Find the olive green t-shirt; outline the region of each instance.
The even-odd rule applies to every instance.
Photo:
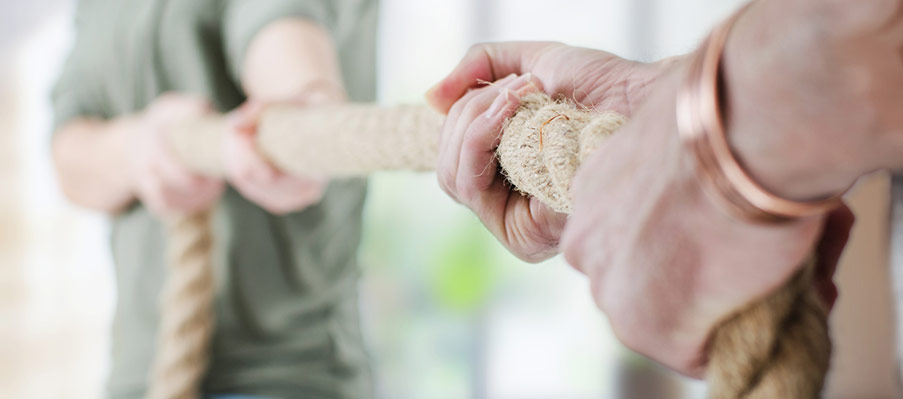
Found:
[[[362,398],[371,396],[371,381],[359,326],[357,288],[357,252],[361,231],[361,215],[366,187],[362,179],[331,182],[322,203],[286,216],[272,216],[229,188],[215,211],[214,269],[217,280],[215,308],[216,327],[204,392],[259,395],[282,398]],[[375,0],[81,0],[76,17],[76,41],[53,94],[57,127],[77,117],[111,118],[140,111],[162,93],[171,91],[202,94],[211,99],[219,111],[230,111],[245,100],[238,81],[244,53],[255,34],[272,21],[289,17],[312,18],[331,33],[339,52],[344,80],[352,101],[374,100],[376,7]],[[112,331],[112,366],[107,393],[110,398],[143,398],[155,348],[159,295],[164,276],[163,258],[165,239],[161,226],[140,203],[114,217],[111,243],[116,270],[117,304]]]

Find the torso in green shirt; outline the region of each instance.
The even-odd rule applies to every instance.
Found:
[[[216,329],[205,392],[262,395],[283,398],[360,398],[370,396],[370,377],[358,322],[356,253],[361,231],[361,214],[366,188],[362,180],[333,181],[322,202],[300,212],[283,216],[272,216],[228,189],[215,212]],[[53,95],[58,125],[80,116],[111,118],[140,111],[162,93],[172,91],[203,94],[212,100],[220,111],[229,111],[245,101],[237,77],[246,46],[260,29],[279,18],[305,16],[328,28],[339,51],[345,84],[353,101],[371,101],[374,97],[376,2],[365,0],[82,0],[78,10],[76,43]],[[142,398],[155,350],[159,292],[163,281],[165,239],[160,225],[139,203],[114,218],[112,240],[118,294],[113,329],[112,369],[109,381],[110,398]]]

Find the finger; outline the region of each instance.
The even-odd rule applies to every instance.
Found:
[[[489,188],[498,175],[498,169],[495,151],[499,143],[502,132],[502,126],[504,122],[520,104],[519,99],[506,88],[495,98],[486,111],[473,119],[466,127],[461,139],[459,158],[456,168],[456,189],[465,202],[472,202],[474,196]]]
[[[160,180],[161,184],[171,191],[176,192],[190,193],[195,186],[201,183],[206,179],[188,170],[180,161],[167,150],[160,150],[156,158],[151,165],[152,171]]]
[[[547,259],[560,253],[560,247],[561,235],[566,225],[568,218],[567,214],[557,212],[537,198],[529,197],[525,197],[521,195],[522,201],[527,201],[527,206],[530,211],[526,214],[531,218],[528,222],[528,226],[535,229],[523,239],[529,239],[534,246],[538,243],[534,251],[528,254],[526,260],[533,262],[537,262]],[[512,192],[512,195],[520,193]],[[506,216],[506,220],[510,219]]]
[[[565,225],[560,237],[560,247],[564,255],[565,261],[576,270],[590,277],[590,271],[585,268],[585,262],[593,257],[588,256],[593,253],[593,248],[598,248],[598,241],[587,238],[592,236],[596,216],[593,209],[575,206],[571,221]],[[575,199],[580,197],[575,193]],[[576,182],[573,186],[577,187]]]
[[[196,184],[199,179],[195,177],[192,173],[188,171],[176,161],[157,158],[150,163],[150,169],[154,178],[158,180],[158,184],[172,191],[179,192],[184,192],[189,191]]]
[[[200,204],[209,204],[211,196],[218,198],[222,185],[220,181],[201,176],[190,171],[186,168],[168,151],[164,148],[158,148],[155,158],[149,166],[149,177],[152,183],[152,190],[156,193],[166,209],[173,211],[184,211],[198,208]]]
[[[272,183],[282,174],[259,154],[255,139],[251,135],[239,134],[233,139],[235,139],[237,163],[241,169],[238,173],[245,178],[264,184]]]
[[[457,100],[461,98],[469,89],[476,87],[479,81],[494,81],[503,76],[511,74],[520,74],[531,71],[539,54],[551,47],[559,44],[554,43],[520,42],[510,42],[506,43],[495,43],[474,45],[450,74],[427,92],[426,99],[431,106],[441,112],[447,113]]]
[[[462,121],[464,111],[473,99],[484,92],[477,90],[471,90],[455,104],[450,111],[446,119],[440,132],[439,143],[439,151],[437,165],[437,175],[439,179],[440,187],[450,196],[456,200],[459,200],[455,189],[457,177],[457,160],[459,159],[460,141],[459,134],[464,133],[459,128],[459,126],[467,123]],[[514,80],[516,77],[513,75],[504,79],[505,82]]]
[[[512,253],[522,260],[529,262],[540,262],[558,253],[558,244],[568,216],[554,212],[535,198],[530,198],[510,189],[504,180],[496,179],[490,189],[480,193],[479,218],[495,236],[499,238]]]
[[[170,188],[164,186],[160,188],[161,197],[164,205],[169,212],[186,213],[190,213],[200,211],[209,208],[221,195],[224,189],[224,183],[216,181],[204,181],[192,188],[191,192],[187,192],[175,191]]]
[[[213,104],[206,98],[200,95],[181,93],[164,93],[155,101],[151,107],[151,112],[169,120],[189,118],[211,113],[213,110]]]
[[[450,115],[457,114],[457,116],[448,118],[446,123],[450,123],[447,136],[443,144],[443,152],[440,159],[443,170],[453,172],[444,176],[450,180],[444,182],[455,195],[456,199],[468,204],[467,198],[471,195],[462,196],[460,180],[468,178],[460,175],[459,162],[461,158],[462,144],[468,128],[476,118],[490,106],[498,93],[498,89],[491,87],[482,89],[473,90],[456,105]]]
[[[265,107],[264,103],[248,101],[235,110],[230,115],[230,121],[234,129],[242,133],[252,135],[256,134],[257,127],[261,116]]]
[[[195,189],[194,195],[189,197],[185,209],[189,212],[195,212],[210,208],[222,195],[225,189],[225,184],[221,181],[208,180],[203,182],[197,187]]]
[[[139,185],[137,189],[140,202],[151,214],[158,216],[164,216],[168,214],[169,210],[165,205],[160,190],[155,188],[148,180],[144,180],[144,182]]]
[[[194,194],[190,196],[179,197],[175,206],[179,213],[192,213],[201,211],[210,208],[222,194],[223,188],[223,184],[214,182],[208,185],[206,184],[202,187],[198,187]]]
[[[495,153],[501,135],[501,129],[504,122],[520,104],[516,94],[528,89],[534,90],[538,89],[538,85],[529,73],[509,82],[497,85],[487,89],[486,100],[493,100],[489,105],[483,106],[481,101],[475,100],[471,102],[471,108],[464,112],[469,114],[479,112],[474,117],[461,118],[468,123],[461,127],[464,131],[460,136],[460,148],[457,169],[457,189],[459,193],[466,202],[471,202],[477,194],[488,189],[498,175]]]
[[[457,124],[460,120],[460,116],[472,98],[473,98],[481,93],[478,89],[468,90],[468,93],[458,101],[448,114],[439,137],[439,142],[440,148],[445,148],[445,144],[447,139],[452,136],[456,129]],[[518,78],[513,74],[490,84],[496,87],[501,87]]]
[[[245,198],[272,214],[281,215],[301,208],[307,205],[307,198],[283,187],[270,185],[266,186],[258,184],[249,184],[238,188]]]
[[[458,121],[462,111],[464,110],[470,99],[479,94],[477,89],[469,91],[465,96],[461,98],[449,112],[444,125],[443,130],[440,134],[439,141],[440,148],[444,147],[445,140],[455,131],[454,127]],[[493,83],[492,86],[501,88],[519,77],[516,75],[512,74]]]
[[[272,185],[250,184],[237,188],[243,196],[273,214],[282,214],[299,210],[319,201],[325,192],[325,183],[312,180],[283,177]]]

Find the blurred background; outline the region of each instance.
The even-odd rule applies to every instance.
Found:
[[[586,279],[557,258],[538,265],[524,264],[505,252],[469,212],[449,200],[439,189],[432,174],[391,173],[373,176],[366,213],[365,242],[360,253],[365,272],[362,285],[364,318],[378,382],[379,397],[395,399],[492,398],[702,398],[705,388],[661,369],[621,347],[613,337],[602,314],[594,307]],[[0,398],[99,398],[107,369],[108,328],[115,299],[105,217],[67,205],[57,188],[49,157],[50,120],[49,91],[72,40],[73,0],[3,1],[0,5]],[[690,51],[714,24],[737,7],[739,0],[562,0],[555,2],[536,0],[382,0],[379,73],[380,101],[387,104],[422,102],[422,93],[449,71],[473,42],[507,40],[555,40],[609,51],[628,58],[649,61]],[[851,197],[860,219],[840,273],[842,296],[833,320],[837,349],[828,396],[834,398],[889,398],[898,396],[892,346],[894,332],[885,256],[886,177],[879,176],[861,185]]]

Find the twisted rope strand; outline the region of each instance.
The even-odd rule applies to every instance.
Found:
[[[152,371],[152,380],[147,399],[195,399],[201,397],[200,387],[208,364],[208,350],[214,326],[213,315],[214,281],[211,261],[212,235],[210,228],[210,210],[189,215],[168,220],[167,227],[169,236],[168,267],[161,300],[161,316],[158,334],[158,347]]]

